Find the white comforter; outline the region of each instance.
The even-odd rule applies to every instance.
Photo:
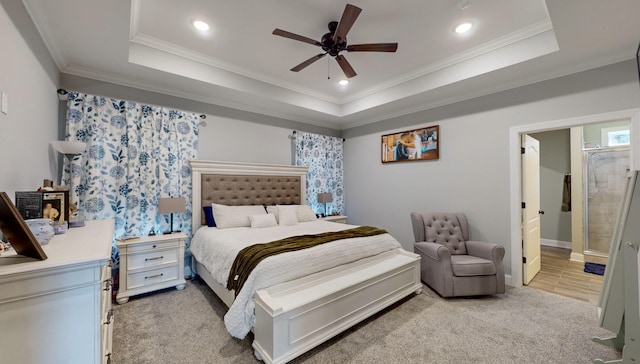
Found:
[[[387,233],[369,237],[346,239],[323,244],[315,247],[270,257],[260,262],[250,275],[224,318],[227,329],[232,336],[243,339],[254,325],[254,294],[256,290],[291,280],[380,253],[401,247],[398,241]],[[230,269],[238,252],[245,247],[258,243],[264,243],[281,239],[285,237],[349,229],[356,226],[325,221],[313,221],[291,226],[280,226],[265,228],[236,228],[222,229],[203,227],[198,229],[191,242],[190,250],[197,261],[204,265],[218,282],[226,286]]]

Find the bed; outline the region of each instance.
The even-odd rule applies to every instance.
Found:
[[[259,263],[238,292],[227,289],[225,277],[232,262],[210,247],[223,244],[214,239],[231,238],[238,250],[253,241],[264,243],[288,236],[325,232],[351,231],[356,226],[324,221],[308,221],[297,224],[256,229],[245,227],[222,229],[207,227],[202,207],[213,203],[228,206],[295,206],[304,205],[307,167],[195,160],[191,162],[193,189],[193,236],[191,245],[196,272],[229,309],[225,317],[225,325],[232,336],[242,338],[250,329],[254,334],[253,346],[257,358],[267,363],[285,363],[388,306],[409,295],[421,292],[419,256],[404,250],[394,238],[384,233],[368,237],[337,240],[311,248],[270,257]]]

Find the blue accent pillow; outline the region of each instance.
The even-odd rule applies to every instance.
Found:
[[[204,206],[203,208],[205,215],[205,219],[208,227],[216,227],[215,221],[213,215],[212,206]]]

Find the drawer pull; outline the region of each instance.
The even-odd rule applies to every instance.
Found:
[[[161,259],[163,259],[163,256],[159,256],[159,257],[150,258],[146,258],[145,261],[145,262],[147,261],[151,261]]]
[[[155,243],[152,247],[152,248],[156,248],[156,247]]]
[[[105,288],[102,290],[107,291],[111,290],[113,283],[113,278],[109,278],[109,279],[105,281]]]
[[[161,274],[158,274],[150,276],[145,276],[145,279],[150,279],[160,277],[164,276],[163,275],[163,273],[159,273]]]
[[[109,311],[107,315],[107,321],[103,324],[107,325],[111,324],[111,320],[113,316],[113,309],[109,310]]]

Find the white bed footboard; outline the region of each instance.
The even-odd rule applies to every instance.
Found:
[[[397,249],[298,279],[257,291],[255,297],[256,324],[254,328],[255,339],[253,345],[257,357],[268,363],[285,363],[388,306],[413,293],[420,293],[422,289],[420,278],[420,256],[401,249]]]

